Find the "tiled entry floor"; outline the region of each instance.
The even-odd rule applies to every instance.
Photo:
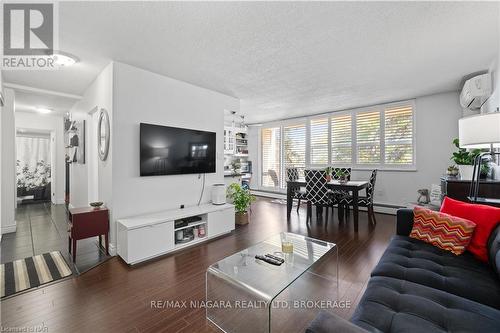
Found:
[[[97,237],[77,241],[77,249],[76,266],[72,263],[68,248],[67,225],[67,217],[65,205],[53,205],[50,203],[35,203],[31,204],[17,206],[16,214],[17,230],[15,233],[4,234],[0,243],[1,251],[1,264],[8,262],[52,251],[60,251],[75,274],[79,274],[89,269],[110,257],[106,255],[104,250],[99,248]]]

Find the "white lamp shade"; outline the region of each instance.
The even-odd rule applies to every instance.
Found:
[[[490,148],[492,144],[496,147],[500,147],[500,112],[496,112],[494,113],[488,113],[466,117],[459,119],[459,142],[461,148]]]

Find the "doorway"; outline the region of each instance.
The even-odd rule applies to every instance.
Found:
[[[52,190],[55,177],[52,176],[54,171],[53,162],[55,160],[54,149],[51,138],[54,135],[50,131],[21,129],[16,130],[16,185],[17,205],[51,202],[54,196]]]

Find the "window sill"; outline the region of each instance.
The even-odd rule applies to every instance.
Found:
[[[352,170],[355,171],[370,171],[376,169],[380,172],[386,172],[384,171],[395,172],[416,172],[418,171],[416,167],[408,168],[398,168],[384,167],[380,167],[374,166],[372,167],[353,167]]]

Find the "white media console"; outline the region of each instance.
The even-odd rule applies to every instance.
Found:
[[[134,264],[196,244],[203,242],[207,240],[230,232],[235,229],[235,213],[234,206],[230,204],[219,205],[207,204],[202,205],[171,210],[150,214],[120,219],[117,222],[117,253],[123,260],[129,264]],[[176,239],[175,235],[176,231],[192,228],[199,228],[203,224],[205,232],[205,237],[198,237],[182,243],[176,243]],[[198,217],[198,221],[190,223],[188,225],[176,228],[175,223],[176,220],[185,219],[192,217]]]

